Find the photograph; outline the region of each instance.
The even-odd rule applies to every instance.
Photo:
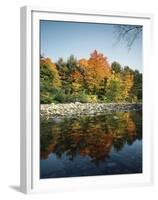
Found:
[[[139,174],[143,174],[143,115],[142,111],[143,101],[143,61],[142,57],[143,51],[143,26],[141,25],[83,22],[46,20],[40,20],[40,37],[39,35],[40,50],[39,54],[40,62],[40,99],[40,179],[93,176],[99,176]]]

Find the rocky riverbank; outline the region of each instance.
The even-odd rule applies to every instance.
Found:
[[[99,115],[104,113],[106,114],[114,112],[120,112],[134,110],[141,110],[142,108],[142,104],[140,103],[97,103],[81,103],[78,102],[74,103],[57,104],[51,103],[53,104],[42,104],[41,106],[41,110],[40,112],[41,118],[47,119],[51,118],[64,117],[74,117],[84,115]]]

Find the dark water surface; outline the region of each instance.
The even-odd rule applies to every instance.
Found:
[[[84,116],[76,118],[52,119],[52,121],[41,121],[41,129],[40,137],[41,141],[40,166],[40,178],[74,177],[79,176],[105,175],[122,174],[142,173],[142,112],[135,111],[133,112],[118,112],[116,113],[98,116]]]

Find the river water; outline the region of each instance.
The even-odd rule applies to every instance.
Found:
[[[40,179],[47,178],[72,177],[85,176],[104,175],[125,174],[142,173],[142,111],[133,111],[131,112],[120,112],[97,116],[83,116],[75,118],[57,118],[47,121],[41,121],[40,134]]]

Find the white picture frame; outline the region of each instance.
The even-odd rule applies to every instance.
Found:
[[[153,176],[152,159],[152,108],[151,104],[152,94],[152,79],[151,75],[152,68],[150,64],[151,60],[152,48],[151,44],[152,42],[152,15],[146,14],[112,12],[100,11],[87,11],[44,8],[32,7],[27,6],[21,8],[21,163],[21,181],[20,185],[21,191],[25,193],[67,191],[85,189],[83,190],[98,188],[104,189],[110,187],[130,186],[151,185]],[[40,113],[39,104],[39,68],[36,66],[39,66],[39,22],[41,19],[46,20],[71,21],[107,23],[138,25],[143,25],[143,174],[119,175],[105,176],[85,177],[50,179],[39,180],[39,148],[40,144],[39,135],[40,128],[39,127],[39,119]]]

